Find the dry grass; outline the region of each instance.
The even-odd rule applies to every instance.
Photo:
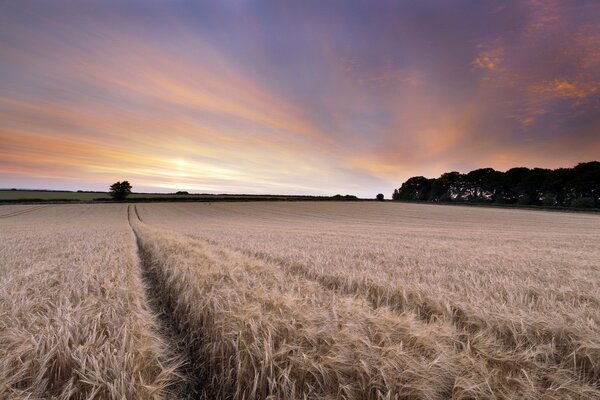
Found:
[[[0,220],[0,399],[34,399],[45,398],[68,399],[142,399],[163,398],[168,394],[167,387],[175,376],[173,363],[169,358],[165,344],[158,336],[155,318],[148,310],[136,258],[133,236],[127,224],[125,205],[105,205],[101,206],[54,206],[16,209],[27,213],[15,214],[13,209],[6,209],[13,217]]]
[[[447,399],[531,399],[600,398],[600,216],[592,215],[382,203],[281,203],[145,204],[127,209],[125,205],[0,207],[0,398],[169,398],[169,385],[178,377],[168,356],[175,348],[188,363],[180,372],[195,380],[194,391],[171,395],[176,397],[230,399]],[[149,311],[148,299],[177,338],[159,334],[155,315]],[[136,261],[136,237],[141,261]]]

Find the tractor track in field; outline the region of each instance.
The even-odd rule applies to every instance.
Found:
[[[132,217],[143,223],[135,205],[128,205],[128,224],[134,236],[137,256],[145,290],[145,296],[150,308],[156,316],[161,334],[168,344],[174,356],[182,361],[182,365],[178,371],[182,379],[174,384],[171,390],[177,399],[200,399],[207,398],[205,386],[198,377],[197,372],[200,368],[199,362],[187,344],[188,337],[173,316],[173,306],[161,294],[161,284],[154,270],[149,252],[145,251],[138,233],[132,224]]]
[[[21,215],[38,210],[43,208],[50,207],[50,205],[42,205],[40,206],[36,206],[23,209],[5,214],[0,215],[0,219],[8,218],[17,216]]]
[[[207,243],[212,246],[223,247],[229,251],[275,265],[290,276],[298,276],[318,284],[325,289],[344,295],[363,297],[373,310],[385,307],[399,314],[411,313],[424,324],[428,324],[439,319],[445,321],[456,330],[458,345],[464,349],[470,348],[470,341],[483,334],[494,343],[502,357],[496,358],[491,354],[478,353],[478,357],[487,359],[491,366],[496,366],[510,370],[518,370],[527,369],[544,371],[543,375],[552,373],[555,368],[569,368],[560,361],[551,359],[541,360],[513,358],[524,345],[533,347],[552,343],[557,349],[557,354],[561,360],[568,359],[574,360],[571,370],[573,380],[600,388],[600,383],[597,376],[597,368],[584,352],[577,353],[577,338],[567,337],[555,338],[553,332],[545,330],[541,332],[543,337],[528,343],[520,341],[528,338],[515,339],[501,326],[497,326],[457,304],[442,304],[438,301],[408,290],[395,289],[386,287],[371,281],[361,281],[351,282],[336,274],[324,274],[313,271],[309,266],[284,260],[261,253],[246,251],[228,246],[223,246],[216,241],[189,234],[182,234],[192,239]],[[141,221],[135,206],[134,212],[137,219]]]

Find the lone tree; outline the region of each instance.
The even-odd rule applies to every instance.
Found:
[[[377,194],[376,199],[379,201],[383,201],[384,199],[384,195],[382,193],[378,193],[380,194]]]
[[[122,182],[117,182],[111,185],[110,188],[109,195],[115,200],[125,200],[127,196],[131,193],[132,187],[127,180]]]

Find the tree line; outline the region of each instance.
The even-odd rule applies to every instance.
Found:
[[[411,177],[399,188],[394,190],[392,197],[395,200],[411,200],[437,202],[491,203],[586,208],[600,207],[600,161],[580,163],[572,168],[549,169],[517,167],[504,172],[488,168],[477,169],[465,174],[454,171],[445,173],[438,178],[429,179],[422,176]]]

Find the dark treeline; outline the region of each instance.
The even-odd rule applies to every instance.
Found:
[[[392,198],[396,200],[415,200],[437,202],[471,202],[530,205],[585,208],[600,207],[600,162],[594,161],[579,164],[573,168],[561,168],[553,170],[538,168],[531,169],[523,167],[513,168],[505,172],[497,171],[491,168],[478,169],[465,174],[454,172],[443,173],[439,178],[428,179],[422,176],[412,177],[402,184],[401,188],[395,189]]]

